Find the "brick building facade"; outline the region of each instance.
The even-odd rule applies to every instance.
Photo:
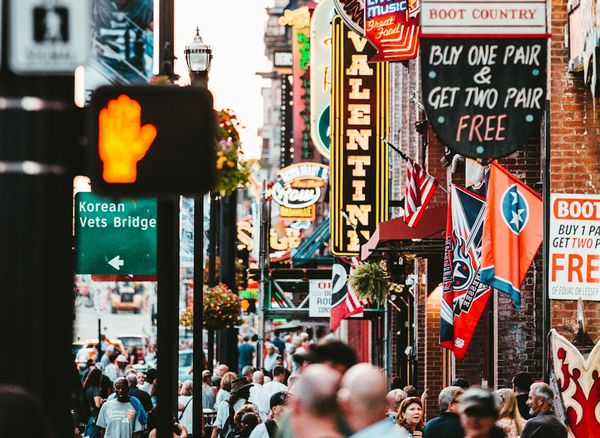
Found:
[[[551,181],[550,188],[552,193],[600,194],[600,110],[597,99],[593,98],[590,86],[585,84],[583,73],[569,73],[569,49],[565,45],[565,34],[568,18],[567,0],[559,0],[552,3],[551,22],[552,26],[550,82],[550,165]],[[551,326],[568,339],[572,339],[577,331],[577,301],[551,300]],[[600,337],[600,301],[584,301],[584,314],[586,321],[588,334],[596,343]],[[580,2],[583,8],[585,3],[592,11],[597,5],[597,1]],[[584,27],[572,26],[571,32],[584,31]],[[592,23],[597,28],[600,23]]]

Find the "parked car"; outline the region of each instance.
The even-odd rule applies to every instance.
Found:
[[[96,356],[97,352],[95,348],[83,347],[77,353],[75,360],[77,366],[80,371],[87,369],[87,361],[90,359],[96,360]]]
[[[117,336],[117,340],[121,341],[121,342],[126,348],[130,348],[134,344],[138,349],[142,349],[144,352],[150,343],[150,339],[148,336],[139,334],[126,334]]]
[[[113,339],[113,340],[106,338],[105,339],[106,343],[107,343],[114,346],[116,350],[120,352],[124,352],[125,350],[123,343],[118,339]],[[88,339],[84,341],[84,348],[94,348],[98,343],[98,339]]]
[[[136,314],[141,312],[143,305],[143,293],[135,290],[133,286],[119,286],[111,295],[111,313],[115,314],[121,311],[131,311]]]

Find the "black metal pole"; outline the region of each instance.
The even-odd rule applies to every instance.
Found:
[[[221,199],[220,223],[220,281],[228,286],[230,290],[237,294],[237,287],[235,277],[236,243],[237,199],[237,190],[231,194]],[[218,335],[217,348],[217,355],[220,363],[224,363],[228,365],[230,369],[237,369],[238,365],[238,360],[237,337],[238,332],[237,328],[230,328],[219,331]]]
[[[203,429],[202,421],[203,417],[202,393],[202,374],[205,364],[202,360],[203,346],[203,295],[204,277],[203,273],[204,261],[203,257],[204,247],[203,243],[204,231],[203,227],[204,211],[204,198],[201,194],[194,197],[194,265],[193,269],[194,273],[193,328],[193,344],[194,348],[193,363],[193,381],[194,393],[198,395],[193,399],[197,403],[194,412],[198,415],[193,415],[193,427],[194,435],[200,436]]]
[[[158,331],[157,335],[158,347],[158,365],[157,369],[158,377],[158,407],[157,434],[159,438],[172,438],[172,419],[177,410],[177,377],[179,298],[179,209],[176,200],[158,200],[157,260],[158,282]]]
[[[220,200],[214,192],[211,192],[210,197],[210,215],[208,253],[208,285],[212,287],[216,285],[216,258],[218,251],[217,243],[218,239],[219,212]],[[208,366],[212,369],[212,363]]]
[[[177,413],[177,368],[178,360],[179,276],[179,212],[177,200],[172,199],[158,200],[157,259],[157,292],[158,296],[157,339],[158,382],[157,433],[157,438],[172,438],[173,415]],[[172,80],[174,76],[173,64],[174,56],[173,52],[174,30],[174,0],[159,0],[159,56],[160,74],[168,76]]]
[[[551,191],[550,182],[550,150],[551,146],[550,139],[550,101],[546,100],[546,106],[542,148],[542,169],[543,205],[544,213],[543,230],[544,236],[542,249],[543,253],[543,262],[542,311],[542,325],[543,329],[542,338],[542,368],[543,378],[545,382],[549,381],[548,369],[549,367],[549,351],[548,334],[550,330],[550,303],[548,289],[548,270],[549,250],[550,228],[549,224],[550,212],[550,195]]]

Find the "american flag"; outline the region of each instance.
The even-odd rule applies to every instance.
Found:
[[[439,183],[415,162],[407,158],[406,173],[405,203],[404,212],[404,222],[410,227],[417,227],[421,218],[429,203]]]

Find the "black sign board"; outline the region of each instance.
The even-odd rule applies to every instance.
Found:
[[[203,88],[163,86],[108,86],[97,89],[93,94],[89,109],[90,173],[94,191],[100,194],[119,196],[151,196],[194,195],[204,193],[212,188],[216,173],[216,159],[215,142],[216,120],[213,108],[213,100],[209,91]]]
[[[421,40],[421,70],[424,103],[429,121],[440,140],[453,151],[464,156],[475,158],[497,158],[509,155],[521,146],[538,131],[543,114],[546,96],[546,73],[547,39],[431,39]]]

